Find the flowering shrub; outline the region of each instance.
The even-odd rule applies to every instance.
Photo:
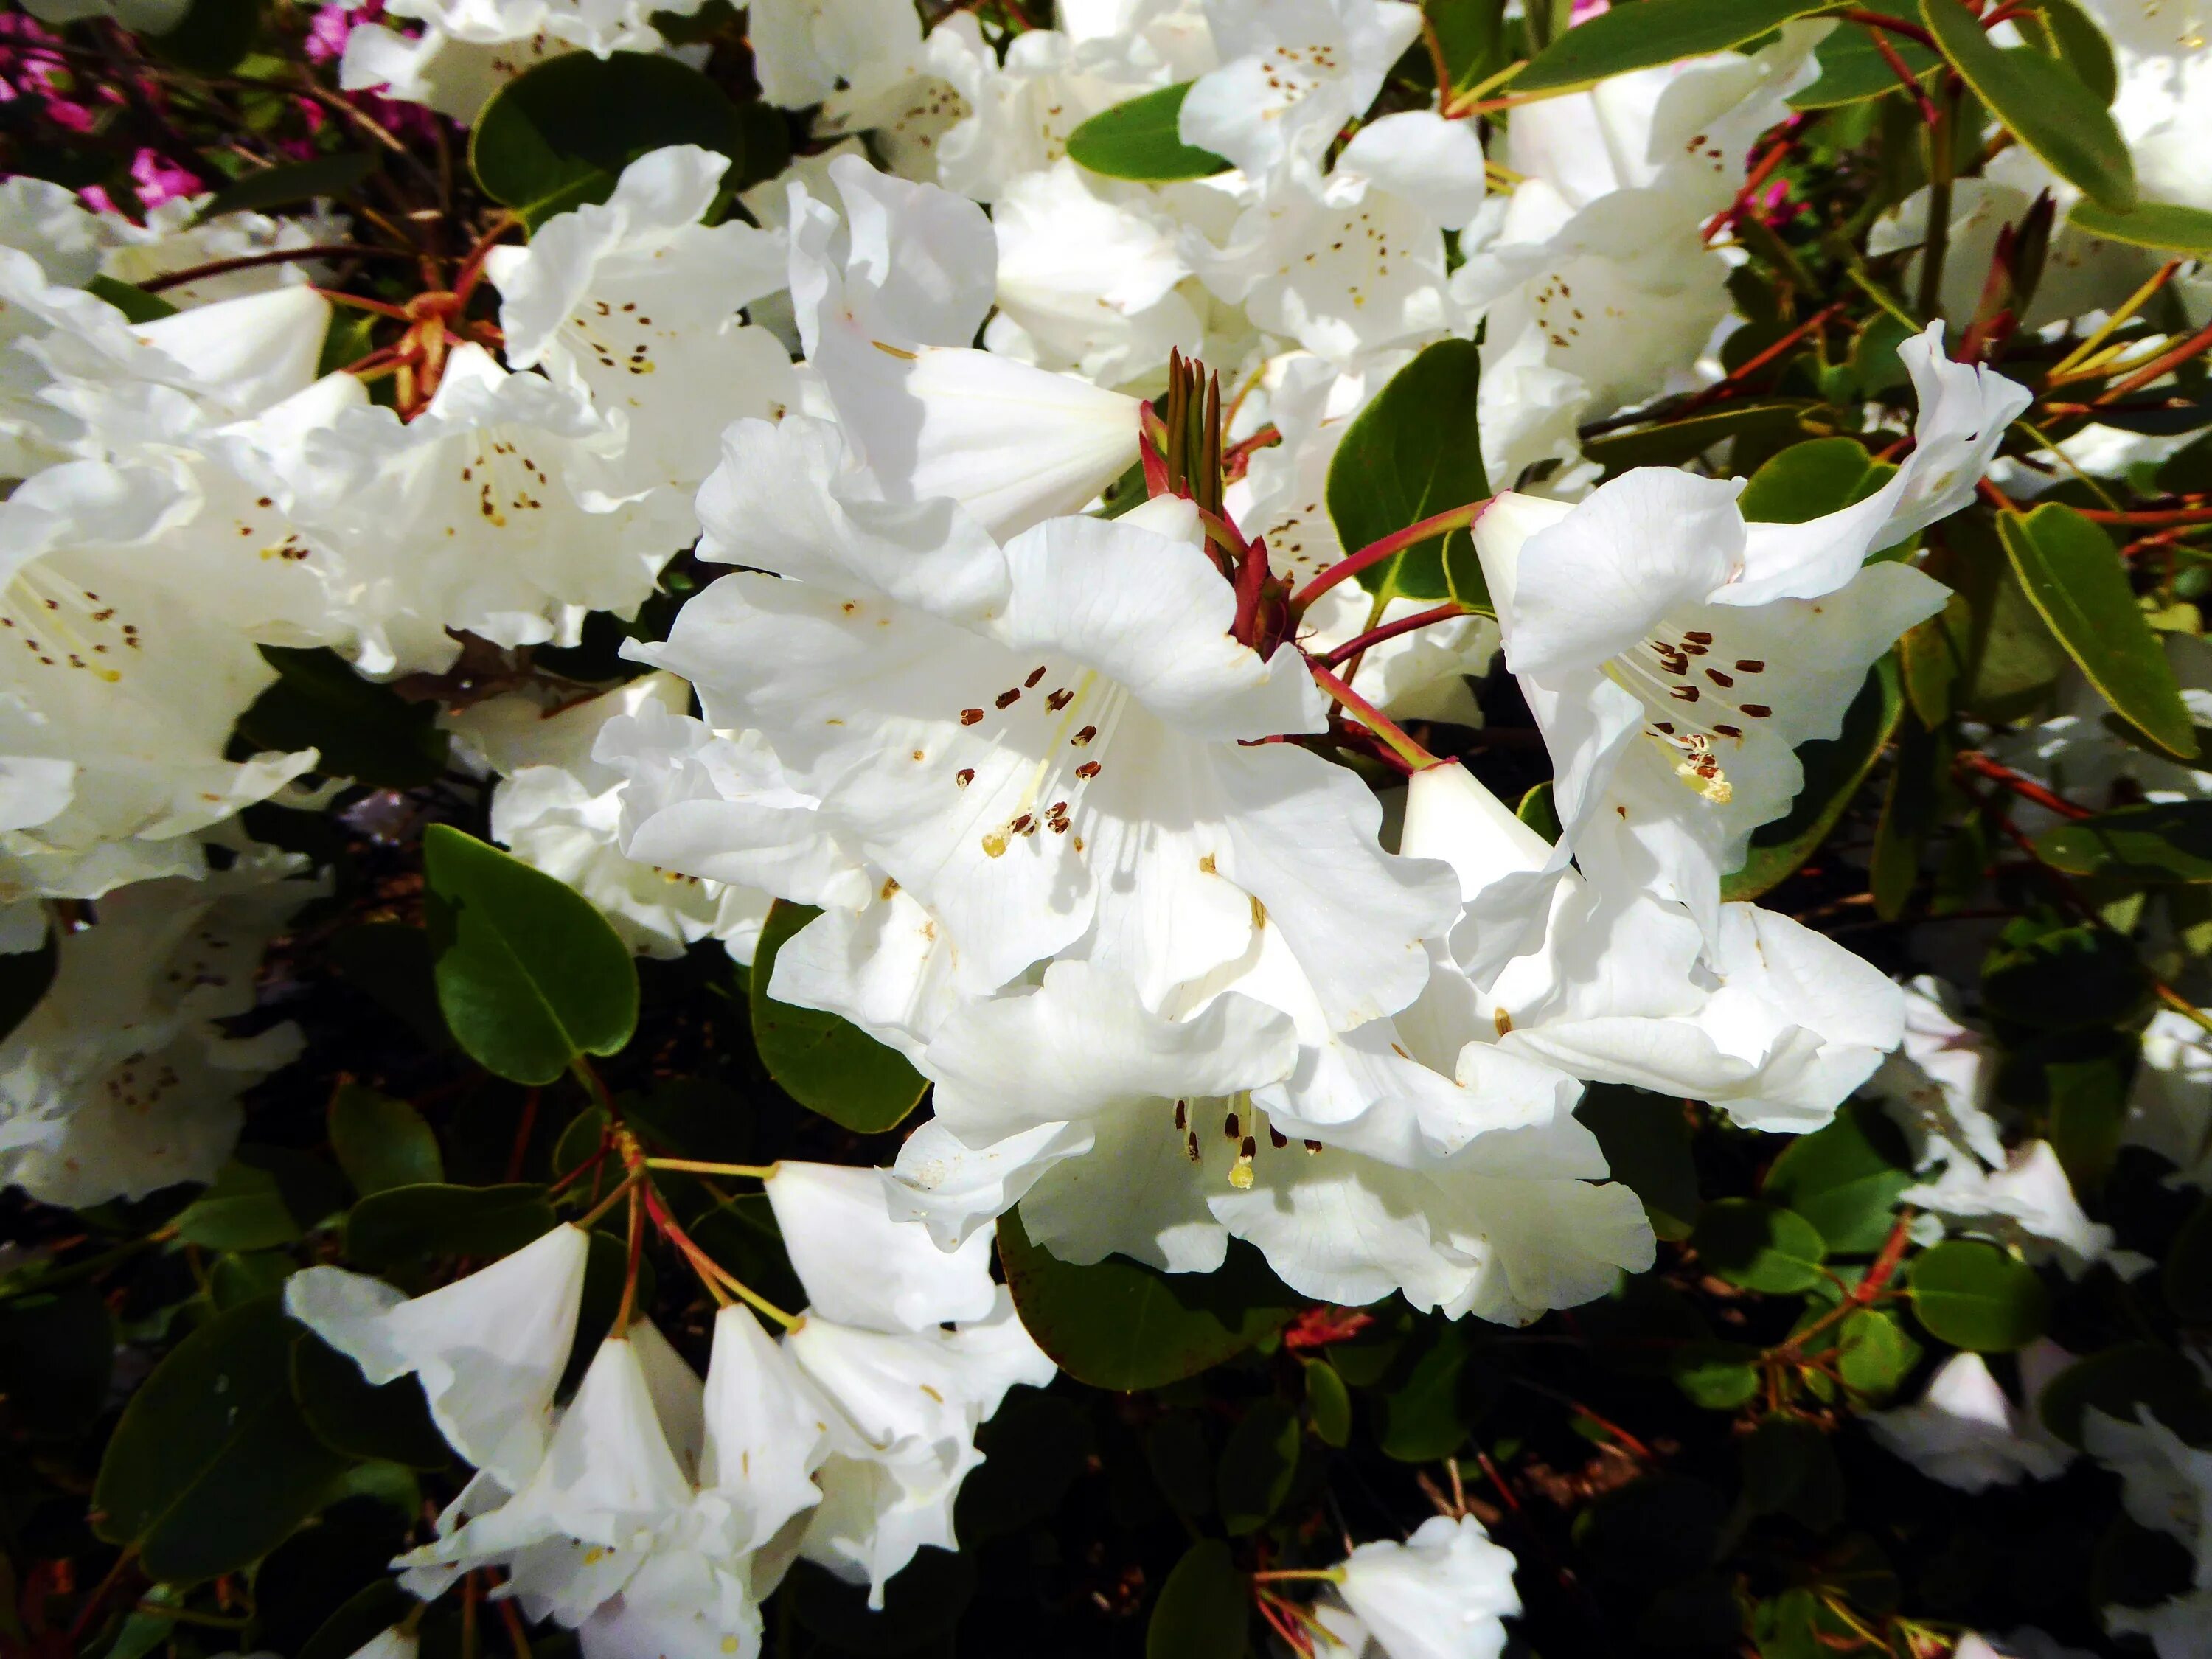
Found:
[[[0,1654],[809,1659],[902,1655],[1464,1659],[1569,1655],[2212,1656],[2212,14],[2200,0],[34,0],[0,21]]]

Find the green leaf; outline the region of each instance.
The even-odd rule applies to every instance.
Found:
[[[410,1104],[380,1095],[358,1084],[346,1083],[335,1092],[327,1113],[329,1135],[338,1163],[357,1194],[363,1197],[391,1188],[442,1183],[445,1176],[435,1134]]]
[[[1448,88],[1463,91],[1505,67],[1509,58],[1505,40],[1504,0],[1423,0],[1423,14],[1434,33],[1444,63]]]
[[[1885,1399],[1896,1391],[1917,1360],[1921,1348],[1893,1318],[1879,1309],[1858,1309],[1841,1321],[1836,1365],[1845,1385],[1875,1400]]]
[[[1204,178],[1226,171],[1233,165],[1224,158],[1182,143],[1178,135],[1178,113],[1193,82],[1183,82],[1161,88],[1110,107],[1081,123],[1068,135],[1066,155],[1087,170],[1109,177],[1148,182],[1161,182]]]
[[[252,47],[259,26],[259,0],[192,0],[180,19],[166,32],[150,38],[149,44],[155,57],[200,76],[222,75],[235,68]]]
[[[298,1330],[271,1297],[216,1316],[180,1343],[133,1394],[106,1449],[93,1494],[97,1532],[110,1542],[137,1544],[148,1577],[177,1584],[195,1583],[244,1566],[268,1552],[317,1509],[345,1468],[345,1460],[316,1440],[294,1401],[290,1387],[290,1351]]]
[[[1747,520],[1778,523],[1803,523],[1850,506],[1875,493],[1896,470],[1892,464],[1875,461],[1861,442],[1847,437],[1812,439],[1790,446],[1768,459],[1753,474],[1738,501]]]
[[[1744,864],[1723,880],[1723,896],[1729,901],[1754,900],[1800,869],[1825,841],[1867,778],[1898,726],[1905,704],[1895,653],[1877,661],[1848,711],[1837,738],[1808,742],[1796,750],[1806,781],[1788,813],[1754,831]]]
[[[2142,616],[2114,544],[2101,530],[2063,503],[2045,503],[2026,515],[2010,510],[1999,514],[1999,533],[2020,585],[2051,630],[2110,706],[2177,759],[2191,760],[2197,753],[2193,723],[2160,638]],[[1954,5],[1956,0],[1924,0],[1927,4]]]
[[[1431,1462],[1454,1454],[1465,1441],[1469,1429],[1462,1404],[1462,1384],[1469,1360],[1468,1345],[1462,1325],[1449,1324],[1438,1328],[1432,1344],[1422,1353],[1401,1386],[1376,1401],[1376,1440],[1382,1450],[1395,1460],[1412,1463]]]
[[[1977,97],[2023,144],[2055,172],[2107,207],[2125,211],[2137,201],[2131,152],[2101,99],[2075,73],[2030,46],[2004,49],[1991,43],[1976,16],[1959,0],[1920,0],[1921,19],[1944,55]]]
[[[2200,255],[2212,254],[2212,211],[2190,205],[2153,201],[2140,201],[2124,212],[2087,200],[2077,203],[2068,216],[2068,222],[2079,231],[2109,240],[2158,249],[2168,249]]]
[[[1786,99],[1791,107],[1802,110],[1838,106],[1901,89],[1901,82],[1875,43],[1875,29],[1840,22],[1815,50],[1818,79]],[[1909,38],[1891,34],[1888,42],[1923,84],[1943,63],[1937,52]],[[1873,6],[1869,9],[1899,15],[1912,9],[1909,0],[1905,3]]]
[[[799,1104],[857,1133],[878,1133],[894,1127],[913,1111],[929,1085],[904,1057],[837,1015],[776,1001],[768,994],[776,958],[785,942],[818,915],[819,910],[778,900],[764,924],[748,981],[752,1034],[761,1062],[781,1089]]]
[[[638,981],[629,951],[599,911],[571,887],[450,826],[434,823],[423,836],[427,907],[440,1005],[454,1036],[474,1060],[497,1075],[530,1085],[553,1082],[584,1055],[616,1054],[628,1043],[638,1018]]]
[[[54,931],[49,924],[38,949],[0,955],[0,1041],[13,1033],[33,1012],[52,985],[58,967],[58,950]]]
[[[104,275],[95,275],[86,285],[86,290],[118,309],[133,325],[144,325],[177,314],[179,307],[161,295]]]
[[[368,1271],[377,1272],[439,1255],[497,1258],[523,1247],[551,1229],[556,1218],[542,1187],[527,1183],[478,1188],[447,1185],[422,1185],[392,1188],[361,1200],[349,1213],[344,1235],[349,1260]]]
[[[395,1462],[421,1471],[444,1468],[452,1462],[448,1448],[431,1419],[421,1384],[414,1376],[404,1376],[380,1388],[368,1383],[356,1362],[325,1344],[312,1333],[304,1333],[296,1340],[292,1353],[291,1384],[295,1400],[311,1431],[329,1449],[349,1458]]]
[[[1261,1398],[1249,1406],[1230,1434],[1216,1469],[1217,1501],[1225,1530],[1232,1536],[1253,1533],[1265,1524],[1288,1495],[1298,1462],[1301,1436],[1297,1417],[1288,1407],[1274,1398]]]
[[[1325,496],[1329,514],[1347,556],[1428,517],[1485,500],[1492,493],[1482,463],[1477,410],[1479,349],[1470,340],[1444,340],[1431,345],[1395,374],[1346,429],[1328,468]],[[1421,542],[1359,574],[1360,584],[1380,599],[1397,595],[1439,600],[1455,591],[1446,574],[1447,558],[1467,590],[1454,594],[1470,606],[1487,612],[1491,603],[1474,557],[1448,558],[1447,543],[1472,554],[1468,532],[1460,530]]]
[[[1351,1397],[1343,1376],[1324,1358],[1302,1358],[1307,1415],[1317,1437],[1326,1445],[1340,1449],[1349,1444],[1352,1425]]]
[[[1956,1347],[1979,1352],[2007,1352],[2021,1348],[2044,1331],[2048,1297],[2041,1280],[2032,1268],[1994,1246],[1981,1242],[1953,1239],[1942,1242],[1913,1260],[1911,1273],[1911,1298],[1915,1315],[1929,1333]]]
[[[2113,103],[2119,87],[2118,69],[2112,45],[2100,27],[2075,0],[2035,0],[2030,8],[2018,14],[2014,21],[2023,37],[2049,58],[2066,68],[2108,107]]]
[[[1267,1271],[1255,1250],[1232,1243],[1228,1263],[1217,1273],[1170,1274],[1118,1256],[1085,1267],[1062,1261],[1028,1239],[1018,1211],[1000,1218],[998,1237],[1006,1278],[1024,1325],[1042,1349],[1078,1382],[1120,1391],[1158,1388],[1198,1374],[1248,1348],[1288,1322],[1299,1301]]]
[[[2075,1193],[2091,1197],[2101,1190],[2116,1162],[2126,1116],[2130,1080],[2128,1066],[2136,1045],[2131,1038],[2118,1036],[2106,1053],[2074,1060],[2046,1061],[2043,1068],[2049,1102],[2047,1136]]]
[[[1764,446],[1780,443],[1815,428],[1827,414],[1823,406],[1808,399],[1759,399],[1733,402],[1591,438],[1583,444],[1585,456],[1603,465],[1607,479],[1638,465],[1679,465],[1733,438]]]
[[[1679,1389],[1695,1404],[1706,1409],[1732,1411],[1751,1400],[1759,1391],[1759,1378],[1756,1363],[1760,1350],[1745,1344],[1715,1340],[1692,1340],[1673,1348],[1669,1372]]]
[[[350,151],[283,164],[248,173],[222,186],[197,215],[201,222],[224,214],[291,205],[319,198],[339,198],[354,191],[380,168],[380,156],[373,151]]]
[[[1701,1262],[1723,1280],[1747,1289],[1773,1293],[1798,1292],[1820,1282],[1826,1249],[1820,1235],[1809,1221],[1791,1211],[1747,1199],[1727,1199],[1705,1206],[1690,1241]]]
[[[2134,806],[2057,826],[2036,838],[2037,856],[2056,867],[2073,875],[2109,877],[2139,885],[2212,884],[2212,801],[2186,800]]]
[[[263,646],[257,648],[279,676],[238,719],[239,733],[258,748],[288,752],[313,747],[319,751],[318,770],[380,787],[407,789],[435,781],[446,768],[450,739],[436,725],[437,706],[432,702],[409,702],[387,686],[366,680],[330,649]]]
[[[1658,1236],[1673,1241],[1689,1237],[1700,1202],[1696,1168],[1690,1152],[1689,1128],[1679,1101],[1624,1085],[1594,1083],[1586,1088],[1574,1114],[1597,1138],[1613,1179],[1626,1183],[1643,1203]]]
[[[1642,0],[1641,3],[1619,5],[1571,28],[1541,52],[1506,88],[1513,94],[1575,88],[1611,76],[1738,46],[1798,16],[1820,9],[1825,0]]]
[[[1897,1198],[1915,1179],[1909,1167],[1909,1151],[1899,1129],[1880,1109],[1866,1102],[1850,1102],[1820,1130],[1790,1142],[1769,1170],[1762,1188],[1763,1197],[1811,1221],[1832,1254],[1870,1254],[1880,1249],[1892,1228],[1891,1210]]]
[[[2148,1405],[2158,1419],[2178,1433],[2195,1438],[2205,1432],[2212,1419],[2212,1399],[2194,1367],[2179,1353],[2160,1343],[2136,1342],[2119,1345],[2080,1359],[2046,1384],[2038,1400],[2031,1402],[2049,1430],[2069,1445],[2082,1447],[2087,1410],[2094,1408],[2124,1423],[2135,1423],[2137,1405]]]
[[[2212,1197],[2203,1200],[2175,1235],[2170,1245],[2162,1276],[2163,1291],[2168,1307],[2185,1322],[2194,1325],[2212,1324]]]
[[[343,1194],[334,1174],[322,1159],[288,1148],[241,1146],[213,1182],[177,1218],[175,1224],[179,1237],[204,1249],[235,1251],[258,1250],[290,1243],[343,1206]]]
[[[624,166],[648,151],[675,144],[695,144],[733,158],[732,173],[743,173],[746,153],[746,126],[737,106],[708,76],[670,57],[622,51],[603,58],[587,52],[570,53],[541,63],[495,92],[479,114],[470,139],[469,162],[480,185],[494,199],[519,211],[533,227],[562,211],[606,199]]]
[[[1983,1003],[1993,1016],[2031,1031],[2075,1031],[2117,1025],[2139,1012],[2149,993],[2149,978],[2131,944],[2108,930],[2083,925],[2056,927],[2028,917],[2008,925],[1984,963],[1982,985]]]
[[[1145,1659],[1243,1659],[1249,1651],[1249,1587],[1225,1541],[1207,1539],[1192,1544],[1167,1576],[1149,1620],[1145,1638]]]

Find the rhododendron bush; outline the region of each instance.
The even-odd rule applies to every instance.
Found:
[[[5,1659],[1570,1659],[1576,1655],[2212,1659],[2212,0],[25,0],[0,17],[0,1642]]]

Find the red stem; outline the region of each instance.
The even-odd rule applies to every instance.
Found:
[[[1318,574],[1292,596],[1292,610],[1303,611],[1321,592],[1431,537],[1472,526],[1492,497],[1421,520],[1355,552]]]
[[[1438,622],[1473,614],[1457,601],[1447,601],[1431,608],[1367,631],[1335,647],[1317,660],[1321,667],[1331,669],[1379,643]]]

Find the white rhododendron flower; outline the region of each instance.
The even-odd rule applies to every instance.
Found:
[[[2016,1485],[2024,1479],[2051,1480],[2061,1474],[2075,1453],[2045,1430],[2034,1408],[2040,1390],[2072,1358],[2045,1342],[2023,1357],[2021,1374],[2027,1401],[2018,1405],[2005,1393],[1978,1354],[1961,1352],[1945,1362],[1931,1379],[1922,1398],[1911,1404],[1867,1415],[1867,1424],[1878,1442],[1934,1480],[1972,1493],[1999,1485]]]

